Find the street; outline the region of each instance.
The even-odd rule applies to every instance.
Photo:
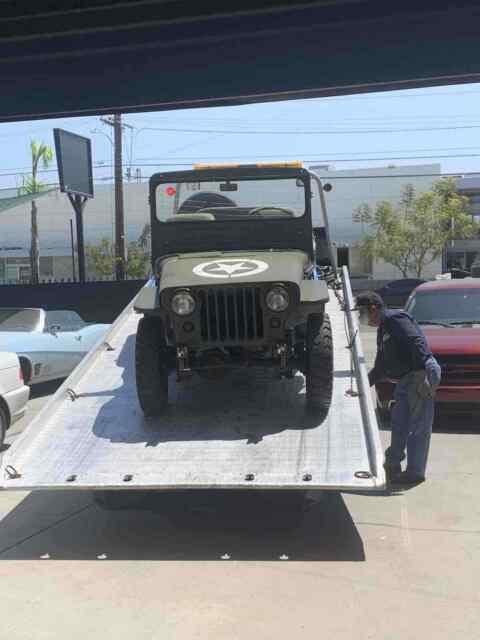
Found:
[[[219,639],[315,637],[346,639],[412,640],[420,637],[470,639],[478,636],[480,593],[477,577],[480,569],[480,524],[478,454],[480,433],[476,421],[443,420],[433,435],[428,482],[403,493],[366,496],[331,493],[311,494],[303,527],[292,531],[279,526],[265,527],[265,519],[259,518],[257,527],[249,505],[232,495],[242,512],[236,514],[240,526],[231,527],[221,512],[204,519],[201,514],[173,525],[160,510],[102,512],[87,491],[22,493],[4,492],[0,495],[0,557],[2,632],[11,640],[38,638],[95,639],[109,637],[124,639]],[[56,384],[34,391],[26,417],[11,429],[7,439],[8,445],[44,405]],[[367,329],[362,335],[366,359],[370,364],[375,352],[375,332]],[[384,446],[389,442],[389,432],[384,428],[381,433]]]

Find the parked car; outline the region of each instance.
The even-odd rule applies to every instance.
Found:
[[[454,267],[449,270],[452,279],[461,279],[469,277],[472,275],[471,272],[465,269]]]
[[[468,412],[474,409],[480,409],[480,280],[472,278],[430,282],[417,287],[409,299],[405,308],[417,321],[424,330],[429,346],[442,368],[442,380],[437,392],[436,400],[441,408],[458,412]],[[386,413],[391,406],[395,381],[384,381],[376,384],[377,404],[381,413]]]
[[[106,333],[110,325],[104,324],[88,324],[76,312],[67,310],[57,310],[47,311],[36,308],[0,308],[0,350],[12,351],[18,354],[25,381],[29,385],[67,377],[82,359]]]
[[[425,281],[421,279],[401,279],[392,281],[375,291],[381,296],[384,301],[385,305],[389,307],[402,308],[405,304],[413,290],[418,286],[424,283]]]
[[[18,356],[14,353],[4,352],[0,352],[0,445],[3,444],[6,432],[11,425],[23,416],[28,402],[30,390],[24,383],[23,375]]]

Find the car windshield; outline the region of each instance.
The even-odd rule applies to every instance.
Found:
[[[413,296],[408,305],[406,310],[420,323],[428,323],[428,322],[458,325],[465,324],[480,324],[480,288],[441,290],[434,291],[418,292]]]
[[[249,219],[253,221],[268,218],[292,218],[304,216],[305,210],[305,186],[300,178],[264,179],[237,179],[227,181],[223,178],[200,182],[168,183],[159,185],[156,190],[156,207],[158,220],[165,222],[175,222],[200,220],[205,221]]]
[[[41,317],[40,310],[36,309],[0,308],[0,332],[32,332],[37,328]]]
[[[67,310],[54,310],[50,311],[47,311],[47,322],[49,327],[55,326],[60,327],[60,330],[65,332],[72,331],[76,331],[84,327],[86,324],[76,312]]]

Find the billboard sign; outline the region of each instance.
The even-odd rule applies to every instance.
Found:
[[[87,138],[62,129],[54,128],[54,137],[61,192],[93,198],[93,182],[91,140]]]

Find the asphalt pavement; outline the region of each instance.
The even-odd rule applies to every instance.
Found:
[[[242,496],[232,496],[228,504],[236,510],[233,527],[230,510],[219,509],[207,516],[201,512],[173,522],[164,515],[160,503],[155,511],[104,512],[93,502],[91,493],[85,491],[18,493],[0,493],[0,605],[2,636],[11,640],[82,639],[151,640],[156,639],[261,640],[321,637],[339,639],[412,640],[420,638],[476,639],[480,620],[480,524],[479,489],[480,424],[474,416],[466,423],[450,417],[433,434],[428,482],[413,489],[393,495],[364,496],[333,493],[310,493],[303,525],[288,531],[288,513],[285,522],[270,520]],[[9,434],[10,443],[47,401],[56,385],[35,391],[26,417]],[[366,359],[371,362],[375,347],[373,330],[362,333]],[[389,431],[384,426],[381,439],[387,444]]]

